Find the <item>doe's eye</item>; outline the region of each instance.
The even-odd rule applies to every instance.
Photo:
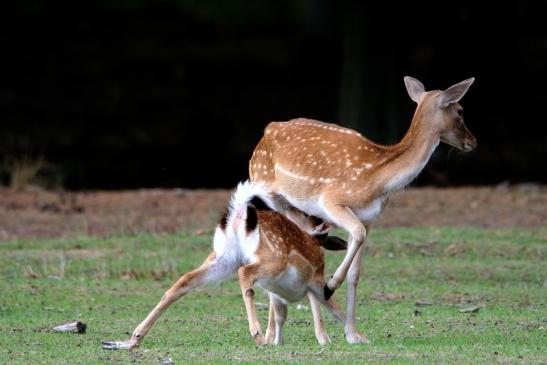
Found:
[[[457,109],[457,112],[459,116],[463,116],[463,109]]]

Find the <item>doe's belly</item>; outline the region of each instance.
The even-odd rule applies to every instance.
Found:
[[[352,209],[361,222],[369,223],[377,218],[380,214],[383,208],[383,204],[384,200],[383,198],[378,198],[371,202],[368,206],[357,208]]]

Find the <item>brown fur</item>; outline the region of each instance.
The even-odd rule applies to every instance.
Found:
[[[257,344],[275,343],[283,344],[282,327],[287,315],[287,306],[282,297],[270,295],[271,310],[266,335],[262,334],[256,311],[254,300],[255,292],[253,288],[257,282],[264,280],[276,283],[289,269],[298,271],[297,277],[302,280],[304,286],[295,288],[298,292],[308,296],[314,317],[314,323],[317,339],[320,344],[325,344],[330,342],[322,321],[318,303],[323,303],[340,321],[345,322],[345,316],[333,300],[323,300],[322,289],[324,285],[324,268],[323,253],[317,240],[312,236],[301,230],[298,226],[276,211],[268,210],[259,210],[249,204],[246,209],[245,226],[245,239],[252,236],[258,227],[259,243],[254,255],[257,259],[248,264],[239,266],[237,270],[243,300],[246,308],[251,336]],[[219,281],[227,277],[213,279],[217,264],[225,268],[226,262],[217,263],[220,259],[213,251],[200,267],[180,277],[164,295],[156,306],[145,319],[134,330],[131,339],[124,341],[103,342],[103,347],[109,349],[130,349],[138,346],[160,316],[170,305],[193,289],[209,282]],[[216,229],[224,234],[234,234],[231,240],[235,239],[234,223],[228,223],[230,219],[228,214],[228,218],[223,218]],[[239,244],[254,244],[246,241],[240,241],[238,237]],[[230,261],[232,256],[228,255]]]
[[[459,102],[475,79],[468,79],[443,91],[438,90],[426,92],[418,80],[406,76],[405,81],[409,95],[418,105],[409,129],[403,139],[395,145],[385,146],[374,143],[355,131],[333,124],[301,118],[283,122],[272,122],[266,127],[264,135],[255,148],[249,164],[249,174],[252,181],[265,183],[270,190],[303,211],[300,215],[280,204],[279,209],[294,221],[306,219],[306,214],[317,214],[323,219],[346,230],[350,235],[347,254],[325,288],[326,297],[332,294],[349,273],[351,280],[348,286],[348,322],[345,327],[349,342],[365,342],[364,337],[355,330],[355,294],[359,273],[362,245],[368,232],[368,224],[377,217],[390,193],[402,188],[418,175],[427,162],[440,140],[466,151],[476,148],[476,139],[464,125],[462,108]]]

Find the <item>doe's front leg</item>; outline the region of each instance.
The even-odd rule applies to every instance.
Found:
[[[370,342],[366,337],[357,330],[356,323],[357,288],[359,280],[362,261],[362,257],[364,250],[364,245],[361,245],[351,265],[348,273],[347,294],[347,316],[345,324],[346,341],[351,344],[365,344]],[[369,227],[367,226],[367,231],[369,231]]]
[[[349,207],[330,203],[326,200],[325,205],[325,210],[332,221],[338,226],[350,233],[350,240],[346,254],[342,262],[328,281],[324,287],[324,296],[327,301],[330,298],[334,292],[342,283],[346,277],[353,261],[365,239],[367,232],[365,228],[358,218]]]

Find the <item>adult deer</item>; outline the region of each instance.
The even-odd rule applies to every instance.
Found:
[[[130,349],[138,346],[162,313],[178,299],[197,287],[214,282],[218,282],[238,275],[243,298],[247,312],[250,332],[257,344],[274,343],[278,345],[283,343],[283,326],[287,313],[287,302],[293,302],[308,296],[311,306],[317,339],[320,344],[328,344],[330,340],[324,328],[319,309],[319,303],[323,303],[338,320],[345,322],[345,317],[331,297],[327,301],[323,295],[323,286],[325,286],[323,253],[320,247],[321,242],[313,236],[322,234],[327,227],[323,225],[315,226],[308,225],[310,235],[282,215],[270,208],[272,204],[268,192],[259,184],[247,182],[239,185],[232,198],[229,209],[216,228],[214,238],[214,250],[200,267],[180,277],[174,285],[167,291],[153,310],[134,330],[131,339],[124,341],[111,341],[103,342],[103,349]],[[262,287],[270,293],[270,314],[266,336],[262,333],[255,309],[253,288],[255,284]]]
[[[356,131],[333,124],[301,118],[283,122],[273,122],[268,125],[250,160],[249,171],[251,180],[264,183],[277,197],[276,208],[292,220],[307,219],[308,214],[345,229],[349,234],[349,242],[345,257],[324,288],[325,297],[329,298],[348,275],[347,319],[345,326],[346,340],[351,343],[369,342],[355,327],[355,313],[356,289],[359,278],[363,243],[369,231],[369,225],[381,212],[387,197],[392,193],[404,187],[420,173],[440,141],[444,142],[466,152],[476,148],[476,139],[465,126],[463,119],[463,109],[459,103],[475,79],[468,79],[443,90],[426,91],[421,81],[407,76],[404,80],[408,94],[417,105],[409,130],[400,142],[391,146],[384,146],[371,142]]]

